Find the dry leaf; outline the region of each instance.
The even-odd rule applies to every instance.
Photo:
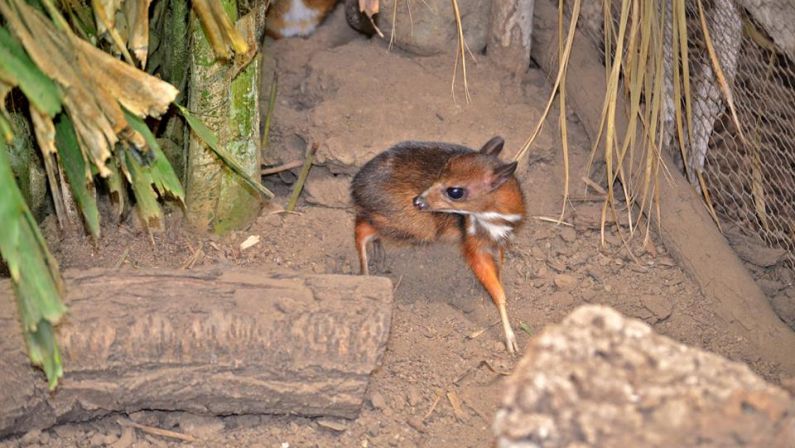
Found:
[[[147,61],[149,37],[149,7],[152,0],[127,0],[124,6],[129,28],[127,42],[127,46],[133,53],[138,61],[140,67],[145,67]]]
[[[258,235],[250,235],[247,239],[240,243],[240,250],[243,251],[260,243],[260,236]]]
[[[371,20],[373,16],[379,12],[380,7],[379,0],[359,0],[359,11],[365,13]]]
[[[461,399],[455,391],[450,391],[447,393],[447,397],[453,409],[455,415],[458,420],[462,422],[466,421],[468,416],[463,410],[461,403]]]

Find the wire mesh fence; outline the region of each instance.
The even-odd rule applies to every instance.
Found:
[[[690,168],[703,168],[705,185],[720,220],[734,225],[745,235],[761,238],[768,247],[785,249],[786,264],[791,269],[795,268],[795,60],[792,49],[788,51],[776,43],[776,36],[795,38],[795,20],[785,21],[786,13],[770,17],[766,12],[749,10],[725,0],[732,7],[726,8],[716,2],[712,16],[724,18],[712,21],[714,41],[735,40],[719,24],[731,21],[742,23],[736,43],[730,43],[737,51],[735,65],[727,68],[735,73],[731,85],[738,120],[745,139],[741,137],[722,98],[695,98],[707,106],[703,109],[694,109],[694,121],[708,122],[712,117],[709,107],[720,111],[713,121],[702,166],[697,165]],[[692,33],[698,49],[704,45],[700,33]],[[790,15],[795,17],[795,3],[779,4],[779,8],[790,7]]]
[[[723,229],[729,228],[769,249],[778,249],[786,270],[795,271],[795,3],[787,0],[702,0],[705,20],[715,55],[722,69],[722,76],[731,91],[739,125],[735,124],[711,61],[700,17],[698,0],[685,0],[692,116],[691,127],[683,158],[669,116],[667,149],[678,158],[681,169],[696,190],[701,192],[714,210]],[[583,0],[580,29],[600,48],[604,48],[603,0]],[[672,0],[662,0],[656,4],[657,12],[668,15],[663,45],[672,46],[670,24]],[[614,30],[618,25],[620,1],[612,0],[611,5]],[[666,82],[671,84],[669,67]]]

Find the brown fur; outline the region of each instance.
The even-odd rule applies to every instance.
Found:
[[[355,240],[362,274],[368,274],[366,245],[370,241],[377,241],[382,237],[421,243],[443,240],[454,240],[460,243],[463,255],[476,276],[492,297],[501,314],[508,349],[512,354],[518,348],[505,309],[505,294],[500,281],[499,274],[505,247],[515,229],[522,224],[525,213],[523,194],[513,173],[517,163],[503,163],[497,157],[503,146],[502,138],[494,137],[478,152],[462,146],[443,143],[421,142],[403,142],[383,152],[363,166],[353,179],[351,191],[356,211]],[[455,198],[449,193],[451,188],[465,192],[460,198]]]
[[[290,11],[293,5],[293,0],[274,0],[270,6],[266,14],[267,18],[266,23],[266,34],[275,39],[283,38],[287,28],[297,26],[302,30],[296,35],[303,36],[311,34],[314,30],[325,18],[336,5],[337,0],[300,0],[306,8],[320,12],[315,19],[301,21],[300,24],[290,23],[286,23],[286,16]]]

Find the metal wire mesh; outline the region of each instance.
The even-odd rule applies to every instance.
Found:
[[[783,249],[786,267],[795,271],[795,3],[787,0],[702,0],[707,24],[715,52],[732,95],[743,138],[731,116],[710,61],[696,0],[685,0],[687,25],[692,113],[692,127],[686,157],[682,159],[670,116],[667,124],[670,137],[667,149],[679,157],[680,166],[695,189],[701,192],[704,185],[710,202],[724,228],[731,227],[771,248]],[[580,27],[599,48],[603,48],[603,4],[601,0],[583,0]],[[671,0],[662,0],[657,6],[668,15],[667,21],[670,26]],[[612,16],[616,27],[620,1],[613,0]],[[671,46],[670,28],[666,32],[664,45]],[[667,79],[671,77],[669,61]]]
[[[765,17],[757,11],[749,11],[735,3],[735,12],[720,7],[717,1],[712,10],[713,17],[723,17],[709,24],[714,28],[711,33],[715,42],[733,40],[719,24],[731,21],[741,21],[735,65],[724,69],[733,71],[732,89],[736,111],[745,141],[741,137],[722,98],[694,98],[696,102],[705,106],[694,110],[693,121],[712,122],[703,168],[705,184],[719,220],[736,225],[745,234],[761,238],[769,247],[786,249],[786,262],[790,268],[795,268],[795,61],[773,40],[773,36],[795,36],[795,21],[784,22],[768,16],[766,23],[759,23],[755,17]],[[694,33],[695,49],[703,48],[702,33]],[[790,9],[795,15],[795,4],[782,4],[777,7]],[[714,119],[710,111],[720,111]],[[694,10],[695,4],[688,4],[688,8]]]

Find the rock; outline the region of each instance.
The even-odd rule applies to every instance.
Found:
[[[373,391],[370,395],[370,402],[373,408],[377,409],[382,410],[386,408],[386,402],[384,398],[381,393],[377,391]]]
[[[741,230],[734,226],[729,226],[726,230],[725,235],[734,250],[742,260],[760,267],[768,267],[773,266],[780,262],[786,255],[787,251],[781,248],[770,248],[762,239],[757,236],[752,236],[744,235]]]
[[[576,239],[576,230],[570,227],[563,227],[560,232],[560,238],[564,241],[570,243],[575,241]]]
[[[107,446],[108,444],[106,435],[105,435],[101,433],[95,433],[90,437],[89,442],[90,446],[93,447],[100,447]]]
[[[304,190],[306,201],[313,204],[336,208],[346,208],[350,206],[350,177],[339,175],[335,175],[326,170],[321,167],[314,167],[310,173],[307,179]]]
[[[406,421],[407,424],[418,432],[422,433],[426,432],[425,424],[421,417],[415,416],[410,416]]]
[[[672,312],[672,304],[667,297],[656,295],[641,296],[641,303],[647,310],[651,312],[656,322],[664,320],[670,316]]]
[[[41,437],[42,433],[39,429],[29,431],[22,436],[19,440],[19,446],[27,446],[37,444],[40,442]]]
[[[558,274],[554,276],[553,281],[556,287],[561,290],[568,290],[572,289],[577,286],[578,282],[577,278],[571,275],[567,274]]]
[[[372,23],[365,13],[361,12],[359,6],[359,0],[346,0],[344,5],[346,19],[351,28],[369,36],[375,34],[375,30]]]
[[[407,400],[408,404],[412,407],[416,407],[420,402],[422,397],[420,391],[418,387],[414,385],[410,385],[407,390]]]
[[[790,287],[788,290],[777,295],[771,299],[771,304],[774,310],[781,320],[782,320],[795,330],[795,287]]]
[[[210,438],[222,431],[225,426],[222,420],[216,417],[196,415],[189,413],[181,413],[178,418],[179,425],[181,432],[200,439],[205,439]]]
[[[573,296],[568,292],[562,291],[558,291],[551,294],[550,302],[555,304],[559,307],[566,308],[573,304],[575,300]]]
[[[780,447],[790,446],[795,437],[795,402],[787,392],[764,381],[745,365],[681,344],[653,332],[650,326],[640,321],[627,318],[609,307],[588,305],[578,308],[558,325],[550,326],[530,341],[525,355],[508,380],[503,401],[495,416],[494,426],[498,446],[508,448],[537,446],[552,447],[597,446],[751,446]]]
[[[762,278],[757,280],[757,283],[763,291],[768,297],[775,296],[783,289],[784,289],[786,285],[779,281],[775,280]]]
[[[323,417],[325,418],[320,418],[316,421],[319,426],[323,428],[329,429],[336,432],[345,432],[348,428],[348,422],[342,419],[332,418],[327,418]]]
[[[377,25],[384,34],[386,40],[391,40],[394,22],[394,45],[413,54],[427,56],[439,54],[451,54],[458,49],[456,21],[451,2],[404,2],[400,0],[380,0],[380,13],[376,15]],[[486,46],[487,33],[490,22],[491,0],[458,0],[465,42],[474,54],[480,54]],[[357,4],[358,0],[346,0]],[[399,3],[395,10],[395,2]]]
[[[128,426],[123,426],[122,428],[121,435],[117,441],[111,445],[111,448],[128,448],[132,446],[136,443],[137,439],[135,432],[133,428]]]

